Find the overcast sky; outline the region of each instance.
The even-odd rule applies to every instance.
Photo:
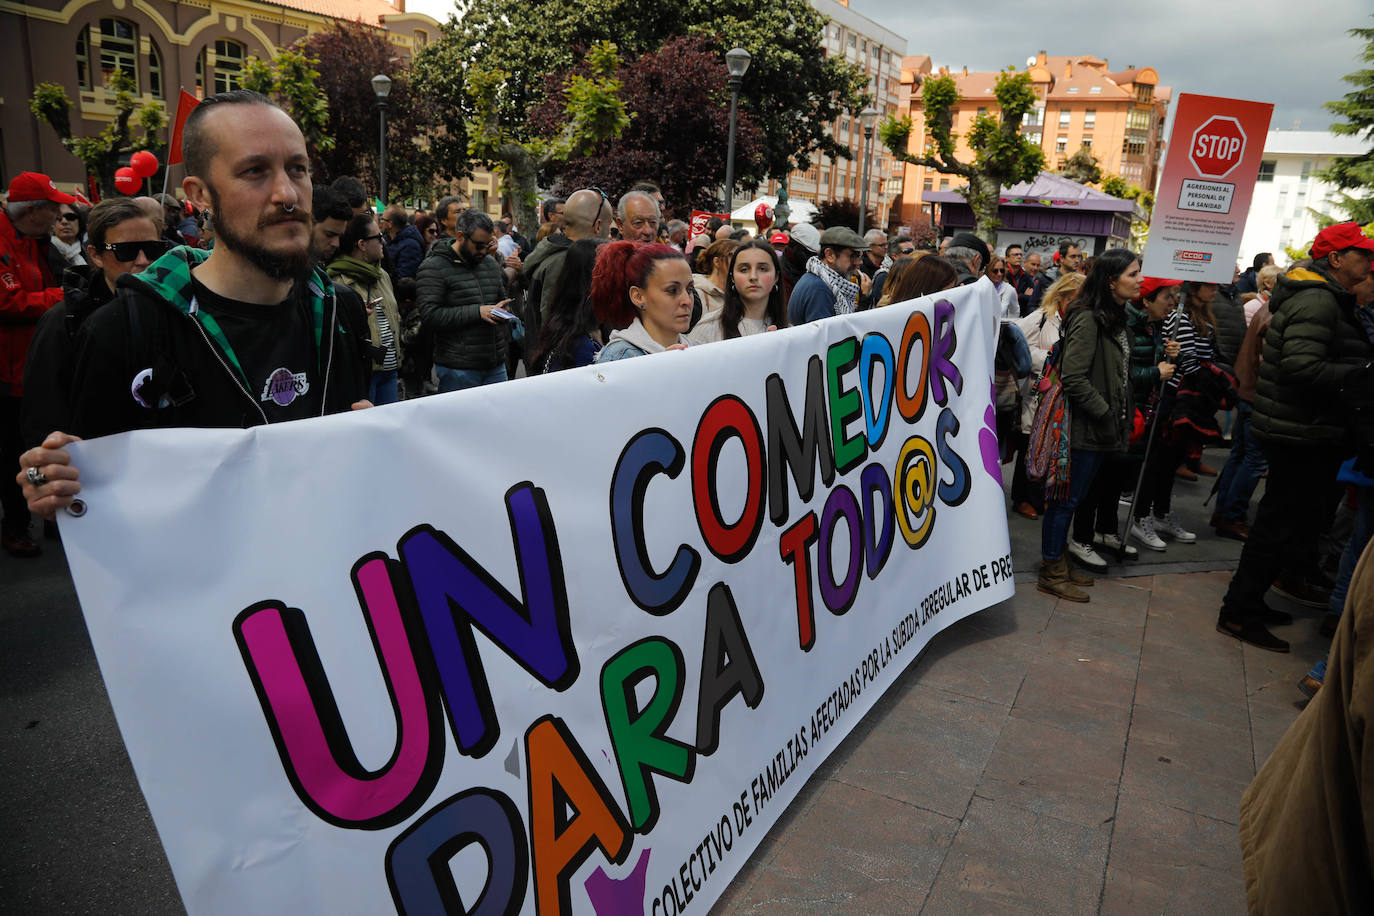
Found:
[[[851,8],[908,39],[908,54],[929,54],[936,64],[987,72],[1013,64],[1023,70],[1028,57],[1043,49],[1052,56],[1091,55],[1107,59],[1113,70],[1152,65],[1175,93],[1191,92],[1275,103],[1272,128],[1327,129],[1332,119],[1321,103],[1340,98],[1350,87],[1340,78],[1360,68],[1361,42],[1347,34],[1349,28],[1374,26],[1369,0],[1284,0],[1178,0],[1078,6],[1006,0],[982,0],[976,4],[913,2],[909,0],[850,0]],[[407,7],[445,22],[453,0],[408,0]]]

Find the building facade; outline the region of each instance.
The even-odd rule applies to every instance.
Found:
[[[1274,130],[1268,133],[1241,245],[1241,266],[1248,269],[1256,253],[1271,252],[1280,265],[1287,263],[1285,248],[1307,249],[1319,230],[1318,214],[1344,219],[1335,202],[1341,197],[1337,189],[1317,177],[1317,173],[1331,165],[1335,159],[1363,155],[1368,147],[1359,137],[1339,136],[1323,131]]]
[[[1104,174],[1117,175],[1139,188],[1154,189],[1164,149],[1164,129],[1171,89],[1159,85],[1159,73],[1151,66],[1112,72],[1106,60],[1090,56],[1052,57],[1041,51],[1026,63],[1038,99],[1035,109],[1023,119],[1022,134],[1044,150],[1048,170],[1060,170],[1078,149],[1090,150]],[[921,85],[935,73],[953,75],[961,97],[954,110],[953,130],[958,138],[956,157],[967,162],[973,155],[963,140],[980,114],[997,114],[994,88],[1000,72],[936,71],[929,56],[905,57],[901,74],[901,110],[911,118],[913,126],[908,151],[913,155],[924,155],[928,147],[922,108]],[[922,194],[961,187],[964,180],[922,166],[906,165],[902,214],[904,223],[912,221],[928,202]]]
[[[81,137],[98,135],[115,116],[112,94],[105,88],[105,74],[119,68],[133,75],[140,100],[165,104],[170,128],[181,87],[200,97],[236,87],[244,62],[250,55],[265,59],[307,35],[329,28],[337,20],[361,21],[383,30],[399,57],[408,59],[440,32],[439,23],[425,14],[406,12],[404,0],[283,0],[277,3],[245,0],[0,0],[0,187],[24,170],[46,171],[66,189],[85,183],[83,163],[63,147],[56,132],[31,114],[28,102],[39,82],[62,84],[71,100],[72,134]],[[501,206],[499,184],[489,172],[479,172],[460,189],[497,216]]]
[[[899,110],[901,66],[907,47],[906,39],[850,8],[849,0],[810,0],[812,6],[828,18],[822,44],[828,56],[838,56],[859,67],[869,76],[869,88],[880,116],[875,124],[870,163],[868,203],[878,227],[887,227],[894,202],[902,193],[903,165],[892,157],[877,139],[876,125]],[[788,178],[788,195],[817,204],[848,199],[858,203],[862,197],[865,138],[856,112],[846,112],[829,125],[830,134],[854,153],[852,160],[833,160],[828,156],[815,156],[810,170],[792,172]],[[776,196],[780,183],[770,180],[759,192]]]

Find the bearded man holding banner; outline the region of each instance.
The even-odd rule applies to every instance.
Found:
[[[79,475],[64,446],[76,439],[152,427],[247,427],[370,406],[352,368],[358,359],[358,342],[341,328],[332,281],[312,264],[310,251],[312,186],[304,137],[286,113],[258,92],[236,90],[207,97],[188,117],[184,132],[186,199],[214,214],[218,242],[212,251],[175,248],[138,275],[121,278],[114,300],[84,323],[78,341],[72,393],[72,430],[54,433],[21,456],[19,480],[31,510],[50,519],[80,492]]]

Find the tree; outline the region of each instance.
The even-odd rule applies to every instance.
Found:
[[[1103,179],[1103,174],[1097,159],[1088,147],[1080,147],[1066,162],[1064,167],[1059,174],[1063,177],[1080,184],[1099,184]]]
[[[1142,251],[1148,239],[1150,223],[1155,197],[1153,191],[1147,191],[1129,183],[1118,175],[1108,175],[1101,180],[1101,191],[1117,198],[1134,201],[1139,204],[1143,213],[1143,218],[1133,211],[1131,225],[1131,246],[1134,250]]]
[[[672,38],[662,47],[620,67],[615,78],[623,85],[620,94],[631,119],[619,137],[604,139],[584,155],[550,163],[544,175],[562,195],[590,186],[602,187],[614,200],[639,179],[652,178],[659,184],[667,201],[681,212],[697,207],[714,210],[725,169],[728,128],[728,99],[725,75],[716,56],[702,38]],[[736,172],[746,187],[763,176],[761,136],[751,117],[742,113],[737,121]],[[553,135],[563,117],[563,101],[551,90],[549,97],[531,112],[529,122],[540,136]],[[672,118],[657,116],[666,99],[671,99]],[[553,78],[561,83],[571,74]],[[584,66],[575,72],[586,75]]]
[[[826,57],[820,42],[826,20],[804,0],[762,0],[747,5],[736,0],[688,0],[680,5],[640,3],[635,0],[528,0],[517,17],[508,15],[508,5],[497,0],[470,0],[460,20],[451,17],[439,42],[432,42],[418,58],[415,66],[437,80],[446,103],[458,102],[461,95],[449,85],[466,73],[508,72],[510,76],[495,99],[499,125],[508,135],[525,142],[534,136],[525,114],[549,96],[545,74],[570,72],[583,51],[602,41],[614,41],[628,60],[656,51],[670,38],[685,35],[701,38],[717,56],[719,70],[724,73],[724,50],[739,44],[751,53],[752,60],[741,87],[740,108],[758,127],[762,135],[763,174],[779,179],[795,168],[809,168],[814,152],[848,158],[852,154],[828,135],[828,125],[844,110],[858,111],[868,100],[863,91],[867,81],[858,68],[837,57]],[[459,102],[460,111],[445,111],[444,123],[456,136],[445,148],[457,153],[457,122],[470,117],[469,106]],[[653,116],[665,110],[663,100],[643,114]]]
[[[43,82],[36,87],[30,102],[30,110],[34,117],[51,125],[66,149],[82,161],[88,174],[95,175],[102,194],[112,193],[114,186],[114,173],[129,154],[143,149],[162,148],[154,136],[167,125],[167,116],[161,102],[138,103],[133,75],[119,68],[110,71],[106,79],[106,88],[115,95],[115,117],[100,134],[93,137],[75,137],[72,132],[70,115],[71,103],[62,85]],[[141,137],[135,143],[131,128],[136,125],[141,131]]]
[[[1344,76],[1343,80],[1355,88],[1340,100],[1325,103],[1325,107],[1343,119],[1331,125],[1331,132],[1338,135],[1362,137],[1369,145],[1368,150],[1360,156],[1336,160],[1330,167],[1318,173],[1321,179],[1334,185],[1343,194],[1337,204],[1351,219],[1363,225],[1374,221],[1374,69],[1363,69]],[[1363,39],[1367,42],[1359,57],[1366,63],[1374,64],[1374,28],[1356,28],[1349,31],[1352,36]]]
[[[854,229],[858,226],[860,206],[858,202],[847,197],[841,201],[828,201],[820,204],[810,223],[823,230],[831,227],[842,226]],[[876,217],[873,210],[869,209],[865,214],[865,225],[871,228],[876,228]]]
[[[536,136],[523,115],[516,124],[509,123],[509,100],[529,87],[505,69],[479,63],[465,36],[451,18],[444,37],[424,48],[414,66],[413,79],[435,91],[435,104],[443,116],[431,147],[442,158],[450,155],[454,161],[479,163],[501,169],[504,190],[510,198],[516,224],[529,230],[538,225],[536,202],[538,175],[557,161],[585,155],[604,139],[619,136],[629,121],[617,75],[622,61],[613,42],[596,43],[586,54],[586,73],[571,73],[561,85],[563,111],[555,135]],[[458,137],[466,138],[465,148],[459,149]]]
[[[293,48],[285,48],[267,61],[252,56],[245,61],[241,79],[242,87],[273,98],[291,117],[301,130],[312,157],[326,154],[335,147],[335,141],[328,129],[329,115],[329,101],[319,82],[318,59]]]
[[[378,159],[378,112],[370,78],[381,73],[393,80],[387,106],[387,171],[390,196],[396,199],[439,197],[450,181],[467,175],[466,152],[454,158],[436,156],[430,142],[434,120],[430,92],[413,78],[413,73],[379,29],[357,22],[336,22],[328,29],[308,36],[301,45],[301,51],[316,60],[317,83],[327,99],[327,127],[335,142],[328,150],[311,150],[315,166],[322,178],[331,179],[352,174],[370,187],[379,188]]]
[[[1037,102],[1029,75],[1008,70],[999,75],[993,93],[1000,107],[1000,118],[987,114],[976,117],[966,140],[975,157],[968,163],[955,158],[957,136],[953,131],[953,108],[960,98],[955,80],[948,74],[928,78],[922,88],[924,118],[934,151],[916,156],[907,150],[913,123],[909,117],[890,118],[881,125],[878,136],[898,160],[966,178],[969,186],[961,190],[974,214],[976,234],[995,247],[1000,187],[1034,179],[1045,163],[1041,148],[1019,134],[1022,118]]]

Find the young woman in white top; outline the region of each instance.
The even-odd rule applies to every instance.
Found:
[[[722,307],[706,314],[687,336],[692,343],[706,343],[764,332],[769,329],[786,326],[786,312],[780,280],[780,263],[777,255],[767,240],[756,238],[739,245],[730,258]]]
[[[693,284],[702,301],[702,316],[723,308],[726,285],[728,281],[730,258],[739,243],[729,238],[725,238],[714,242],[696,255],[696,271],[693,275]]]

